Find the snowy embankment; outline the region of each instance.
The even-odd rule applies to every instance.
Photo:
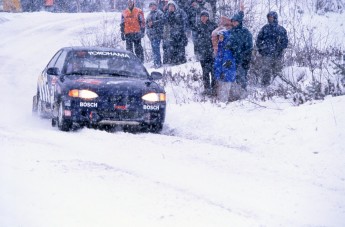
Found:
[[[85,129],[75,132],[65,133],[51,127],[48,120],[31,117],[31,100],[36,88],[37,76],[50,58],[60,47],[78,44],[79,33],[86,27],[96,26],[105,14],[53,14],[40,12],[17,14],[0,13],[0,74],[3,82],[0,92],[2,107],[0,122],[0,226],[139,226],[340,226],[345,226],[345,107],[345,97],[327,98],[323,101],[305,104],[298,107],[293,106],[286,100],[273,100],[265,102],[253,103],[246,100],[225,105],[217,105],[209,102],[181,104],[174,103],[172,90],[167,87],[168,105],[166,124],[162,134],[131,134],[119,132],[114,133]]]

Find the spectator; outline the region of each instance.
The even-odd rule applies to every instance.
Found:
[[[163,20],[164,27],[163,42],[163,64],[181,64],[186,62],[185,50],[186,44],[187,46],[188,40],[186,34],[185,35],[186,29],[186,23],[187,17],[185,12],[177,6],[177,4],[173,1],[168,1],[168,8],[164,15]]]
[[[161,41],[163,37],[163,12],[158,9],[157,3],[153,2],[152,1],[149,5],[150,10],[151,10],[146,20],[146,26],[147,36],[149,37],[151,44],[154,62],[154,68],[160,68],[162,64],[161,62],[160,45]]]
[[[207,0],[208,3],[210,3],[212,9],[213,17],[216,18],[216,13],[217,7],[216,9],[217,0]]]
[[[135,0],[128,0],[128,8],[123,11],[122,14],[120,27],[121,31],[121,38],[126,41],[126,49],[134,53],[135,51],[136,56],[144,63],[144,56],[143,49],[141,44],[141,40],[144,36],[145,32],[145,20],[143,12],[140,8],[135,7]],[[134,45],[134,51],[132,50]]]
[[[226,31],[230,30],[232,27],[231,19],[230,18],[225,16],[221,16],[220,20],[219,25],[212,33],[212,40],[214,52],[214,56],[216,56],[217,55],[218,43],[219,34],[221,34]],[[244,16],[244,5],[241,1],[240,6],[240,10],[238,14],[240,16],[243,18]]]
[[[223,32],[228,31],[232,28],[231,19],[225,16],[222,16],[220,19],[219,26],[213,31],[211,36],[212,40],[213,50],[213,55],[217,57],[218,45],[220,34],[221,36]]]
[[[287,48],[288,44],[288,39],[286,29],[278,24],[278,13],[272,11],[267,14],[268,24],[263,26],[259,33],[256,41],[256,45],[261,56],[262,60],[262,77],[261,84],[264,86],[268,86],[275,77],[281,74],[283,66],[283,51]]]
[[[167,9],[168,0],[157,0],[158,9],[162,11],[163,12],[165,12]]]
[[[243,27],[242,23],[243,21],[243,14],[237,13],[231,18],[232,22],[231,37],[230,35],[229,39],[226,44],[226,49],[231,51],[235,59],[236,65],[236,82],[241,85],[242,89],[246,90],[247,84],[247,75],[250,65],[251,57],[253,46],[252,35],[248,29]]]
[[[192,32],[192,38],[194,46],[194,54],[196,55],[196,59],[199,60],[198,58],[199,54],[197,53],[196,46],[196,28],[200,21],[200,15],[202,11],[208,11],[209,15],[209,20],[214,22],[213,18],[213,14],[209,12],[212,12],[211,5],[208,3],[204,2],[204,0],[189,0],[188,7],[187,6],[188,26]]]
[[[2,6],[3,4],[3,10],[6,12],[20,12],[22,11],[21,4],[20,0],[3,0]]]
[[[225,47],[231,36],[231,29],[220,32],[217,43],[218,47],[218,51],[216,53],[215,63],[214,65],[215,69],[216,92],[218,100],[225,103],[229,101],[234,101],[240,98],[240,87],[236,82],[235,84],[236,78],[236,62],[234,57],[231,51]]]
[[[213,63],[214,65],[213,50],[212,41],[211,37],[212,31],[216,29],[217,25],[213,22],[209,20],[209,13],[206,11],[202,11],[200,15],[200,21],[197,25],[195,31],[196,34],[195,47],[202,68],[203,76],[204,94],[211,95],[215,94],[215,89],[214,70]]]
[[[53,12],[54,4],[54,0],[45,0],[44,3],[45,10],[49,12]]]

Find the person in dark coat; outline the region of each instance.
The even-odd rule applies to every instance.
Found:
[[[168,8],[164,15],[163,20],[164,25],[163,44],[163,64],[181,64],[186,62],[185,46],[186,48],[188,41],[186,34],[186,26],[187,16],[185,12],[181,9],[178,6],[174,1],[168,1]]]
[[[209,13],[208,20],[213,21],[214,21],[211,5],[203,0],[189,0],[187,4],[187,13],[186,11],[188,18],[188,27],[192,32],[192,38],[194,46],[194,53],[196,56],[196,60],[201,60],[197,58],[198,56],[197,51],[195,47],[196,45],[196,28],[200,21],[200,15],[202,11],[206,11]]]
[[[262,57],[262,80],[261,82],[263,86],[267,86],[271,83],[271,79],[273,79],[281,73],[283,66],[283,51],[287,48],[288,44],[288,38],[286,29],[278,24],[278,13],[272,11],[267,14],[268,24],[264,25],[260,31],[257,38],[256,43],[259,53]]]
[[[167,6],[168,0],[157,0],[158,9],[162,11],[163,12],[165,12],[167,10]]]
[[[160,48],[160,44],[163,37],[163,12],[158,9],[157,3],[153,2],[152,1],[149,5],[150,10],[151,10],[149,14],[146,19],[146,33],[148,37],[150,40],[152,49],[154,64],[154,68],[160,68],[162,64],[161,59]]]
[[[249,30],[242,25],[243,19],[243,14],[237,13],[231,19],[233,28],[231,30],[231,36],[228,41],[225,48],[229,49],[232,53],[235,59],[236,63],[236,81],[242,88],[242,89],[246,90],[247,84],[247,75],[250,65],[253,46],[252,35]]]
[[[214,61],[212,40],[211,36],[213,31],[217,28],[217,24],[209,20],[209,15],[208,11],[202,11],[200,15],[200,21],[197,25],[195,31],[196,32],[195,49],[198,55],[202,69],[203,75],[203,82],[205,94],[209,94],[211,95],[215,93],[214,66],[213,68]]]

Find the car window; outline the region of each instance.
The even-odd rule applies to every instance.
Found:
[[[68,54],[65,65],[63,71],[67,75],[90,75],[94,76],[97,75],[120,76],[142,78],[147,78],[148,74],[146,69],[138,59],[125,53],[110,51],[89,51],[84,50],[80,51],[74,51]]]
[[[53,66],[59,68],[60,72],[62,71],[64,64],[66,58],[67,52],[65,49],[58,58],[55,65]]]
[[[54,67],[54,66],[56,62],[56,61],[62,52],[62,50],[59,50],[53,57],[50,61],[47,66],[47,68]]]

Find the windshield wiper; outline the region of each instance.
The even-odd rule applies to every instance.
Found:
[[[85,75],[88,73],[84,72],[77,71],[73,71],[69,73],[64,74],[67,75]]]
[[[122,71],[106,72],[102,71],[104,72],[99,72],[99,74],[107,74],[113,76],[125,77],[129,77],[131,76],[131,72],[123,70]]]

